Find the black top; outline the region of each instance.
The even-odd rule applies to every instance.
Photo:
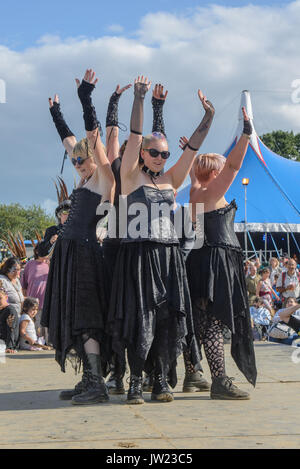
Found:
[[[17,314],[15,308],[11,305],[9,305],[1,310],[0,311],[0,339],[4,340],[6,343],[6,347],[9,348],[14,348],[16,344],[13,343],[13,334],[10,333],[9,330],[10,329],[7,323],[7,318],[11,315],[16,316]]]
[[[234,230],[234,221],[237,208],[235,200],[234,200],[225,207],[204,213],[204,246],[213,247],[230,247],[236,249],[241,250],[239,242]]]
[[[41,257],[45,257],[49,255],[53,246],[53,244],[51,244],[50,240],[54,235],[58,235],[63,225],[59,224],[60,225],[55,225],[48,228],[45,233],[44,238],[39,244],[38,251],[38,255]]]
[[[97,208],[101,201],[101,195],[91,191],[86,188],[79,188],[72,191],[71,198],[72,203],[69,215],[67,220],[61,228],[59,237],[62,239],[73,239],[97,242],[96,231],[96,226],[99,220],[103,217],[96,214]]]
[[[124,198],[123,204],[127,204],[127,210],[124,206],[122,213],[127,213],[126,231],[122,233],[123,226],[120,226],[120,231],[123,243],[149,241],[171,244],[179,244],[178,238],[174,226],[174,215],[173,206],[175,201],[174,197],[174,193],[172,189],[160,189],[153,187],[143,185]]]

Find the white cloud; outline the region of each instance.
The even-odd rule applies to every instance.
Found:
[[[281,7],[248,6],[239,8],[216,6],[195,9],[187,15],[178,15],[167,13],[150,14],[142,18],[135,35],[126,36],[125,31],[120,35],[119,25],[110,25],[118,35],[95,38],[76,37],[63,40],[55,36],[43,36],[35,46],[19,53],[0,45],[1,78],[6,84],[6,104],[0,104],[1,154],[1,202],[18,201],[25,203],[44,203],[55,196],[52,179],[59,173],[63,154],[63,149],[49,114],[47,98],[57,92],[61,98],[63,112],[71,128],[78,137],[84,136],[82,114],[76,92],[74,78],[82,76],[87,67],[93,67],[99,76],[99,84],[93,95],[99,117],[104,127],[108,99],[118,83],[124,85],[130,82],[139,74],[149,75],[153,83],[162,82],[169,91],[168,100],[165,107],[166,128],[174,161],[180,154],[177,146],[178,136],[191,134],[203,115],[196,91],[201,88],[213,102],[216,108],[216,119],[202,150],[224,152],[236,123],[240,93],[244,88],[251,91],[256,130],[261,134],[276,129],[300,131],[300,105],[291,104],[292,82],[300,77],[300,60],[298,46],[300,42],[300,0]],[[132,89],[121,98],[119,111],[120,121],[129,125],[132,96]],[[150,95],[145,104],[145,133],[151,129],[152,121]],[[73,187],[74,172],[68,161],[64,169],[69,188]]]
[[[112,24],[107,28],[110,32],[115,33],[122,33],[124,30],[123,26],[122,26],[119,24]]]

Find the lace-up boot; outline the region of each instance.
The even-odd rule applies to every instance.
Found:
[[[211,386],[210,385],[207,380],[203,377],[199,371],[192,373],[186,373],[185,376],[183,384],[183,391],[184,393],[195,392],[202,392],[209,391]]]
[[[114,395],[118,395],[125,394],[125,390],[123,382],[123,377],[116,374],[112,372],[110,376],[106,382],[106,384],[109,394]]]
[[[130,378],[129,388],[127,398],[127,403],[130,404],[143,404],[144,402],[142,391],[142,380],[143,382],[142,376],[138,376],[132,375]]]
[[[211,389],[211,399],[230,400],[246,400],[250,399],[250,395],[246,392],[241,390],[231,382],[235,379],[234,378],[230,378],[226,376],[220,376],[222,377],[213,378]]]
[[[107,390],[106,385],[103,378],[101,368],[100,355],[94,354],[87,354],[87,358],[89,365],[88,376],[88,380],[87,387],[86,391],[73,397],[71,402],[75,405],[88,405],[95,404],[108,401],[109,399]]]
[[[88,371],[87,369],[83,371],[83,373],[82,380],[73,388],[75,389],[68,390],[64,390],[59,394],[59,398],[62,400],[71,400],[73,397],[86,391],[88,386]]]
[[[170,389],[166,379],[163,374],[155,374],[153,387],[151,396],[151,400],[159,401],[164,402],[170,402],[174,400],[173,394]]]

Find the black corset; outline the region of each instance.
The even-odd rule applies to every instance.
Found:
[[[127,204],[127,221],[126,225],[127,233],[122,232],[123,227],[120,223],[120,233],[122,236],[122,242],[132,242],[151,241],[170,244],[179,244],[174,225],[174,212],[173,208],[174,202],[174,193],[172,189],[164,189],[160,190],[153,187],[143,185],[127,196],[126,200]],[[135,209],[139,210],[139,206],[133,204],[140,204],[142,210],[136,212]],[[122,213],[126,210],[123,206]],[[134,213],[129,212],[134,209]]]
[[[234,221],[237,208],[235,200],[233,200],[230,204],[225,207],[209,212],[204,213],[204,246],[215,247],[229,247],[240,250],[241,248],[237,237],[234,231]]]
[[[74,239],[97,242],[96,233],[96,226],[101,217],[102,216],[96,215],[97,208],[101,201],[101,195],[93,192],[85,188],[78,188],[73,191],[70,198],[71,200],[71,208],[67,220],[62,227],[60,234],[60,238],[65,239]]]

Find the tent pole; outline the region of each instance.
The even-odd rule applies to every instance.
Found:
[[[255,246],[252,239],[250,232],[247,232],[248,236],[254,252],[256,257],[258,257],[258,254],[255,248]]]
[[[289,232],[287,232],[287,245],[288,255],[290,258],[290,243]]]
[[[273,237],[271,233],[270,232],[271,239],[275,248],[276,252],[278,257],[280,257],[280,256],[277,246]]]
[[[265,231],[265,262],[267,262],[267,234]]]
[[[293,232],[292,231],[290,232],[297,248],[299,253],[300,253],[300,248],[295,237]]]

